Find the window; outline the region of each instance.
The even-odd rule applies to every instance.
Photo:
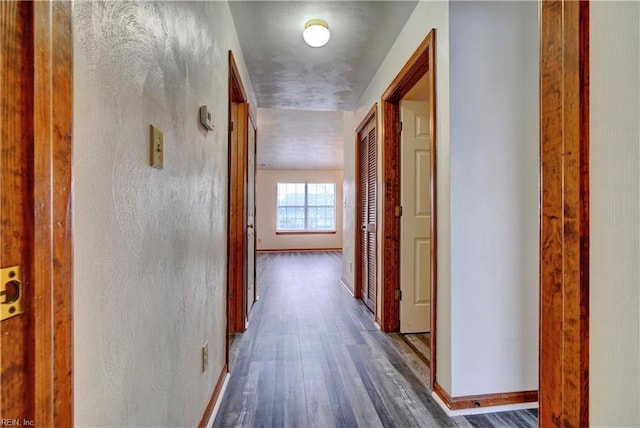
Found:
[[[277,224],[276,231],[281,232],[336,232],[335,215],[335,203],[336,183],[277,183]]]

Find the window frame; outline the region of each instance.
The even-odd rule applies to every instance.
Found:
[[[336,199],[337,193],[337,183],[333,182],[278,182],[276,184],[276,200],[275,209],[276,213],[275,218],[275,231],[276,235],[289,235],[322,234],[337,234],[337,203]],[[279,208],[304,208],[304,229],[294,229],[290,230],[284,229],[279,229]],[[323,229],[317,230],[308,228],[308,212],[309,208],[333,208],[333,229]],[[316,184],[332,185],[334,198],[332,206],[326,205],[308,205],[308,186],[311,184]],[[279,186],[289,184],[304,184],[304,205],[279,205]]]

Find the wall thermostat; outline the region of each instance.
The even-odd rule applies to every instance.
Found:
[[[213,119],[212,113],[209,111],[207,106],[205,105],[204,105],[199,108],[200,123],[207,129],[210,130],[214,130]]]

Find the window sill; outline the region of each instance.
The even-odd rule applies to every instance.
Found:
[[[276,231],[276,235],[310,235],[329,234],[334,234],[338,233],[334,230],[335,231]]]

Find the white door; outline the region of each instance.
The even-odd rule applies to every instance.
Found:
[[[405,333],[430,332],[431,304],[431,248],[430,225],[431,208],[430,175],[431,162],[430,155],[430,139],[429,106],[426,101],[401,101],[400,106],[400,113],[402,124],[401,151],[401,204],[403,209],[400,225],[400,247],[401,271],[400,276],[402,297],[400,303],[400,332]]]
[[[248,130],[248,160],[247,183],[247,191],[248,195],[247,202],[247,257],[247,293],[246,300],[247,308],[246,312],[248,317],[253,304],[256,300],[255,267],[255,200],[256,140],[256,131],[250,119]]]

